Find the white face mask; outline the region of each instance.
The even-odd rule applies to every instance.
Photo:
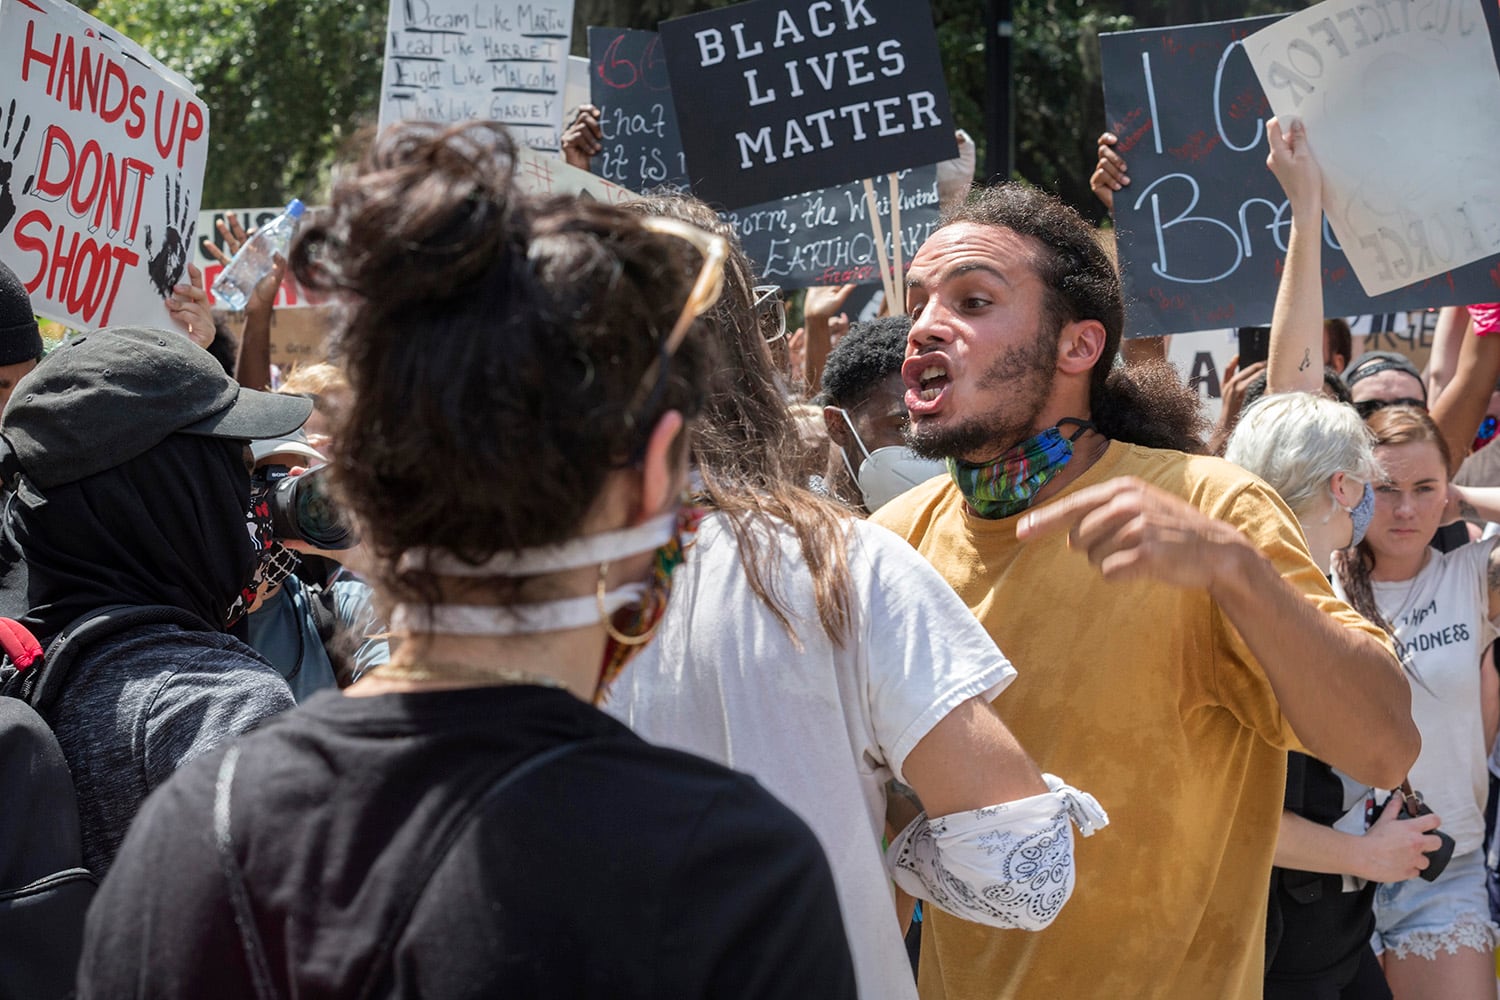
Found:
[[[937,476],[947,475],[944,462],[920,457],[907,446],[886,446],[871,452],[864,445],[847,412],[840,408],[840,413],[854,438],[856,444],[865,457],[856,473],[850,464],[847,454],[841,447],[840,452],[851,477],[858,484],[867,509],[872,513],[896,497],[910,489]]]

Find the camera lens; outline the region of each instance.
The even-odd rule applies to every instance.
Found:
[[[332,550],[350,548],[357,540],[350,523],[325,491],[326,466],[294,477],[290,475],[276,483],[271,502],[273,532],[279,537],[304,540],[320,548]]]

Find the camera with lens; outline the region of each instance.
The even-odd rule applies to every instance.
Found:
[[[266,465],[256,470],[252,479],[252,493],[257,496],[264,496],[269,506],[273,535],[281,540],[300,540],[326,550],[346,549],[356,544],[357,540],[352,524],[327,493],[327,466],[316,468],[297,476],[291,476],[289,467],[282,465]]]
[[[1391,796],[1377,806],[1372,806],[1367,813],[1367,828],[1382,814],[1391,797],[1399,796],[1402,804],[1397,819],[1404,820],[1432,814],[1432,810],[1425,804],[1420,793],[1411,791],[1408,785],[1394,791]],[[1429,862],[1428,867],[1419,873],[1420,878],[1426,881],[1435,881],[1443,872],[1451,859],[1456,845],[1454,839],[1439,828],[1427,832],[1440,840],[1439,848],[1424,853]]]

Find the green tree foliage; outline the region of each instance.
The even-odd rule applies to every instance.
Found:
[[[273,204],[315,192],[348,136],[376,118],[387,8],[382,0],[97,0],[91,13],[137,41],[193,81],[210,111],[210,151],[202,205],[217,207]]]

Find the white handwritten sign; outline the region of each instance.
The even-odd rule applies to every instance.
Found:
[[[538,3],[499,2],[495,0],[391,0],[381,95],[380,126],[408,118],[449,122],[480,119],[504,123],[520,141],[536,149],[558,152],[563,124],[567,62],[573,17],[573,0]]]
[[[514,173],[515,184],[524,194],[536,198],[570,194],[591,198],[607,204],[620,204],[638,199],[634,192],[605,180],[589,172],[572,166],[555,157],[544,155],[522,146],[518,150]]]
[[[37,313],[80,330],[129,323],[176,329],[162,301],[184,277],[191,252],[208,145],[208,110],[182,78],[164,69],[142,49],[93,18],[58,0],[0,0],[0,256],[24,282]]]
[[[1276,115],[1302,117],[1325,177],[1325,210],[1363,288],[1375,296],[1500,252],[1500,133],[1492,127],[1500,115],[1500,80],[1480,0],[1328,0],[1258,31],[1243,43]]]

